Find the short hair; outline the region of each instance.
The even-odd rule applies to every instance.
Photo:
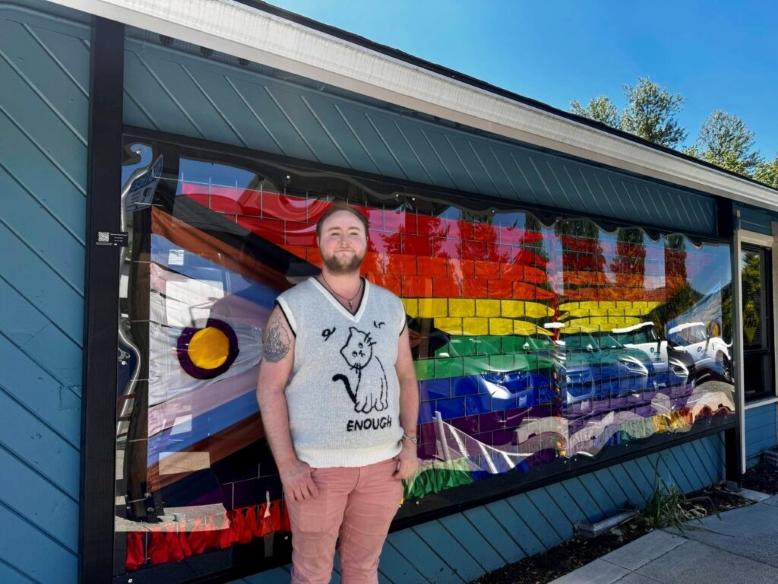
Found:
[[[351,214],[360,220],[364,228],[366,237],[368,235],[369,225],[368,218],[362,213],[354,207],[347,203],[342,201],[334,201],[321,216],[316,223],[316,233],[317,237],[320,237],[323,224],[333,214],[343,211]]]

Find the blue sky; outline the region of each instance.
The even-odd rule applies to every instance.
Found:
[[[524,0],[382,0],[272,0],[273,4],[454,69],[515,92],[566,110],[572,98],[584,102],[597,95],[608,95],[621,108],[624,103],[623,86],[645,76],[686,99],[679,120],[688,133],[687,143],[693,142],[705,117],[716,108],[741,117],[756,135],[756,148],[769,160],[778,155],[778,4],[770,0],[661,0],[643,1],[607,0],[547,0],[543,2]]]

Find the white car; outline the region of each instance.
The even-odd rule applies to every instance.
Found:
[[[691,322],[674,326],[668,330],[668,342],[675,348],[685,352],[694,360],[696,370],[710,369],[730,380],[732,375],[730,346],[720,336],[711,336],[703,322]]]
[[[626,347],[641,351],[652,364],[654,369],[656,384],[661,387],[682,384],[687,382],[690,371],[684,361],[688,361],[688,358],[682,358],[672,347],[668,347],[668,341],[660,337],[653,322],[648,321],[627,327],[613,329],[611,334]]]

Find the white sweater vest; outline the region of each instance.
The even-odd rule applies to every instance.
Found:
[[[330,292],[313,277],[280,295],[277,301],[295,335],[294,361],[292,373],[285,393],[288,406],[290,431],[297,457],[313,467],[356,467],[383,461],[396,455],[401,449],[400,441],[403,433],[399,417],[399,384],[395,369],[399,337],[405,326],[405,312],[401,301],[389,291],[365,281],[362,300],[355,315],[346,310]]]

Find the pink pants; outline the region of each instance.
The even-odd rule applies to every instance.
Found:
[[[373,584],[378,582],[377,575],[379,557],[391,522],[399,507],[403,491],[402,481],[392,477],[398,463],[393,459],[362,467],[313,468],[312,476],[319,490],[319,497],[299,502],[287,500],[292,532],[293,556],[292,584],[327,584],[331,579],[336,541],[340,556],[342,584]]]

